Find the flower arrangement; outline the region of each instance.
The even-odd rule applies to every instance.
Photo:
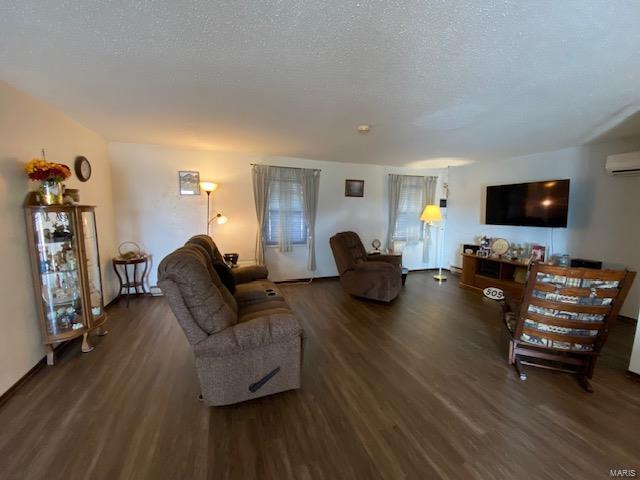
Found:
[[[63,181],[71,176],[71,171],[67,165],[46,161],[44,149],[42,151],[42,159],[35,158],[28,162],[24,168],[27,175],[31,180],[40,182],[40,185],[38,197],[40,204],[47,205],[62,204],[64,191]]]
[[[68,166],[62,164],[50,162],[40,159],[34,158],[25,165],[25,171],[27,175],[31,180],[51,183],[63,181],[71,176],[71,172]]]

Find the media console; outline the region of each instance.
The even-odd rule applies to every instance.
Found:
[[[460,287],[482,292],[486,287],[494,287],[499,288],[504,291],[507,295],[517,298],[522,294],[528,266],[525,262],[497,257],[481,257],[474,254],[470,254],[462,253],[463,261],[462,274],[460,282]]]

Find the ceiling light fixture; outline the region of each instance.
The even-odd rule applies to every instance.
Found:
[[[357,131],[362,134],[365,134],[369,132],[370,130],[370,125],[367,124],[357,125]]]

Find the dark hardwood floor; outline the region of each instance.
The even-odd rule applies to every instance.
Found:
[[[190,347],[162,297],[132,300],[130,310],[122,302],[110,309],[109,336],[95,338],[96,349],[84,355],[75,344],[63,352],[58,365],[38,371],[0,410],[0,479],[166,479],[249,478],[350,479],[452,478],[457,479],[608,478],[611,468],[640,468],[640,383],[625,377],[635,327],[620,322],[611,335],[592,382],[596,393],[587,395],[570,375],[528,368],[529,379],[522,383],[506,360],[506,341],[500,328],[498,305],[458,287],[455,277],[438,286],[427,272],[412,272],[400,297],[390,305],[357,300],[345,294],[335,280],[318,280],[312,284],[281,286],[293,309],[298,313],[306,333],[303,389],[227,407],[206,408],[195,399],[199,393]]]

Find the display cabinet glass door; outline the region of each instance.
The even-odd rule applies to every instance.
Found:
[[[82,302],[82,292],[76,227],[73,210],[34,210],[32,214],[33,225],[38,258],[38,269],[45,324],[48,336],[65,338],[74,334],[76,330],[84,329],[86,323]]]
[[[95,215],[93,209],[83,210],[80,211],[84,240],[84,251],[87,268],[87,280],[88,288],[87,297],[91,312],[91,317],[90,328],[100,323],[104,315],[103,296],[97,236],[97,232],[95,220]]]

